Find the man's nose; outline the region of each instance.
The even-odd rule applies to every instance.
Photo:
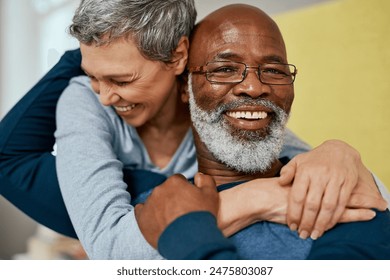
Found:
[[[259,78],[259,68],[257,67],[247,67],[246,72],[245,70],[245,75],[242,82],[234,86],[233,91],[234,95],[245,95],[249,96],[253,98],[257,98],[265,94],[270,94],[271,90],[270,86],[262,83]]]

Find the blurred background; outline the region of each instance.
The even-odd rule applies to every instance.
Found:
[[[390,80],[388,72],[390,68],[390,0],[255,0],[249,1],[195,0],[198,11],[198,19],[221,6],[233,3],[246,3],[259,7],[271,15],[279,25],[284,36],[288,50],[289,62],[295,64],[299,69],[295,87],[296,96],[289,125],[300,137],[313,146],[320,145],[325,139],[343,139],[359,150],[366,165],[390,187],[390,109]],[[12,107],[58,60],[65,50],[77,48],[78,42],[69,36],[65,31],[80,0],[0,0],[0,120]],[[23,259],[80,258],[84,257],[74,240],[68,240],[38,225],[0,196],[0,259]]]

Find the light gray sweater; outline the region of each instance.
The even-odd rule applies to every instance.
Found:
[[[101,105],[96,94],[91,90],[89,79],[85,76],[72,79],[69,85],[60,98],[57,108],[57,128],[56,135],[57,155],[56,160],[58,177],[62,194],[68,211],[77,234],[90,259],[162,259],[157,251],[150,246],[143,237],[136,222],[130,195],[127,191],[127,186],[123,180],[122,168],[149,170],[169,176],[176,173],[181,173],[191,179],[197,171],[196,156],[190,129],[182,143],[169,164],[166,168],[161,169],[153,165],[143,144],[135,128],[128,125],[118,116],[112,108]],[[286,156],[290,158],[299,153],[309,150],[309,146],[298,139],[295,135],[287,131],[285,145],[281,157]]]

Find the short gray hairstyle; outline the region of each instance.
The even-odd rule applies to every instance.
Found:
[[[197,13],[195,7],[194,0],[82,0],[73,17],[73,22],[69,28],[70,34],[76,38],[82,43],[87,45],[94,44],[98,46],[107,44],[119,38],[124,37],[133,39],[137,45],[140,52],[147,58],[151,60],[158,60],[166,63],[171,62],[173,52],[176,48],[182,36],[189,37],[195,23]]]

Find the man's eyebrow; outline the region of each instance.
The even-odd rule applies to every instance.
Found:
[[[228,51],[230,52],[224,52],[216,54],[213,58],[213,60],[239,60],[243,58],[239,55],[235,53]],[[266,63],[285,63],[285,58],[284,60],[281,56],[275,55],[270,55],[268,56],[262,57],[261,60]]]
[[[241,59],[241,56],[238,55],[232,52],[222,52],[224,53],[219,53],[214,56],[213,59],[215,60],[234,59]]]

